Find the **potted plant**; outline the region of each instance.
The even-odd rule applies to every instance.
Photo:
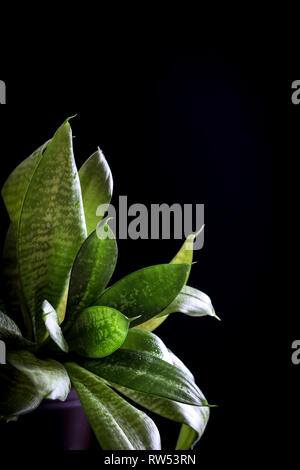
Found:
[[[0,340],[5,343],[7,350],[7,364],[0,366],[0,417],[7,421],[14,420],[38,408],[47,399],[66,403],[72,384],[102,449],[108,450],[145,449],[161,449],[160,434],[154,422],[140,407],[182,424],[176,449],[191,449],[202,435],[209,417],[209,405],[195,382],[193,375],[153,331],[174,311],[196,316],[210,315],[216,316],[209,297],[197,290],[186,285],[192,264],[194,234],[189,236],[178,253],[170,263],[146,267],[128,275],[111,286],[107,287],[116,265],[117,257],[117,243],[107,220],[99,220],[95,212],[99,204],[109,204],[112,193],[112,175],[103,155],[99,149],[87,160],[78,172],[74,161],[71,128],[67,119],[51,139],[39,148],[13,171],[4,184],[2,195],[10,220],[3,253],[0,319]],[[138,404],[138,409],[127,401],[125,397]]]

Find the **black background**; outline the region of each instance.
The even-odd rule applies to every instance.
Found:
[[[298,289],[291,267],[297,264],[292,242],[297,231],[297,136],[300,119],[300,108],[291,104],[291,82],[298,78],[295,68],[293,47],[280,37],[267,34],[254,38],[252,34],[230,38],[223,35],[199,36],[195,28],[192,34],[162,34],[162,29],[130,36],[123,32],[118,39],[111,33],[102,33],[89,53],[74,51],[70,45],[59,52],[52,50],[44,64],[37,64],[30,53],[19,60],[18,75],[12,68],[2,69],[0,78],[7,83],[7,105],[0,107],[1,151],[1,186],[13,168],[53,134],[66,117],[78,113],[72,121],[75,157],[79,166],[99,145],[106,156],[114,177],[114,204],[119,195],[127,195],[129,203],[205,203],[205,241],[203,249],[195,253],[195,264],[188,284],[208,293],[222,322],[209,317],[194,319],[177,313],[158,329],[157,333],[174,352],[190,367],[209,402],[219,406],[212,411],[207,429],[196,449],[205,463],[234,462],[239,454],[243,460],[273,457],[282,452],[289,458],[297,441],[297,423],[300,417],[298,370],[291,362],[291,342],[298,337],[299,323],[293,295]],[[169,261],[181,246],[179,241],[123,241],[119,242],[119,261],[114,280],[143,266]],[[167,449],[172,447],[177,426],[159,420]],[[1,239],[7,224],[5,209],[1,206]]]

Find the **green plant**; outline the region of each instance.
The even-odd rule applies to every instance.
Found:
[[[96,214],[97,205],[110,203],[112,192],[112,177],[105,158],[99,150],[89,158],[78,172],[74,161],[71,129],[68,120],[58,130],[52,139],[38,149],[15,169],[4,184],[2,194],[11,222],[7,233],[2,260],[2,294],[0,318],[0,338],[7,344],[7,365],[0,366],[0,416],[8,421],[36,409],[44,398],[65,400],[73,383],[92,427],[103,449],[160,449],[160,435],[152,419],[126,401],[125,396],[143,407],[182,424],[176,449],[187,449],[193,446],[202,435],[209,416],[209,406],[190,372],[152,331],[173,312],[182,312],[192,316],[215,315],[210,299],[203,293],[186,285],[192,262],[192,246],[195,235],[189,236],[175,258],[168,264],[151,266],[128,275],[110,287],[106,287],[114,271],[117,258],[117,243],[107,221],[100,221]]]

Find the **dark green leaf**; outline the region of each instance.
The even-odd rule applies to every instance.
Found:
[[[86,236],[86,231],[80,184],[73,154],[71,127],[66,121],[58,130],[48,145],[37,166],[29,184],[22,208],[20,219],[18,238],[18,258],[21,284],[27,309],[32,319],[34,335],[38,343],[42,341],[45,335],[45,327],[41,313],[41,304],[45,298],[57,309],[68,285],[70,272],[76,255]]]
[[[104,289],[108,283],[115,269],[117,258],[117,246],[115,238],[108,224],[99,226],[97,230],[92,233],[83,244],[76,257],[72,270],[69,291],[67,307],[67,311],[63,327],[64,331],[73,324],[77,314],[85,308],[95,305],[94,301]]]
[[[67,398],[70,390],[70,380],[66,371],[63,365],[56,361],[51,359],[47,360],[40,360],[26,350],[14,351],[8,352],[7,357],[8,362],[18,370],[27,376],[35,386],[36,389],[42,397],[55,400],[56,399],[63,401]]]
[[[190,266],[186,264],[162,264],[141,269],[123,278],[104,292],[97,301],[97,305],[106,305],[115,308],[120,311],[129,318],[135,317],[140,315],[140,317],[132,322],[131,326],[135,326],[144,322],[159,313],[174,300],[183,286]]]
[[[158,430],[154,423],[146,414],[135,408],[107,386],[101,379],[73,363],[68,363],[66,366],[86,414],[98,440],[103,450],[158,450],[161,448],[160,437]]]
[[[0,340],[4,340],[6,344],[11,346],[18,347],[30,347],[34,344],[24,338],[23,338],[22,334],[20,330],[13,320],[11,319],[0,310]]]
[[[0,365],[0,416],[10,419],[16,416],[31,412],[38,407],[42,399],[31,380],[24,374],[7,364],[7,365]]]
[[[96,228],[102,218],[101,216],[97,216],[97,209],[99,205],[103,205],[108,206],[111,199],[113,188],[113,181],[110,169],[103,154],[99,148],[84,164],[79,171],[79,174],[82,191],[83,202],[87,229],[87,234],[90,235]],[[103,210],[104,215],[105,210]]]
[[[18,267],[17,258],[16,231],[13,224],[10,223],[5,240],[2,259],[2,270],[3,278],[1,287],[2,295],[5,305],[10,317],[25,331],[28,338],[32,338],[32,326],[30,317],[26,314],[22,301]]]
[[[193,259],[193,244],[195,239],[202,230],[203,226],[197,233],[189,235],[174,258],[171,260],[170,264],[181,264],[185,263],[189,265],[186,276],[185,281],[183,285],[187,283],[189,276]],[[149,331],[153,331],[159,326],[168,318],[168,314],[162,315],[160,311],[158,315],[138,325],[138,327],[145,330]]]
[[[70,349],[80,355],[91,358],[101,358],[107,356],[112,353],[122,345],[128,332],[129,322],[127,318],[120,312],[109,307],[97,306],[86,308],[82,311],[72,328],[68,333],[67,338]]]
[[[153,395],[167,398],[184,403],[199,406],[206,406],[207,404],[200,390],[191,380],[188,376],[179,369],[163,360],[148,353],[122,349],[120,349],[113,354],[105,358],[99,360],[83,359],[78,360],[79,364],[99,376],[112,383]]]
[[[63,351],[68,353],[68,345],[64,337],[61,329],[59,325],[59,321],[58,316],[56,312],[53,308],[51,304],[46,300],[45,300],[42,305],[43,317],[47,331],[52,339],[59,347]]]

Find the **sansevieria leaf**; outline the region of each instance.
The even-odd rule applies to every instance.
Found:
[[[193,259],[193,244],[196,237],[200,234],[204,227],[203,225],[200,230],[196,233],[188,236],[178,252],[175,256],[171,261],[170,264],[180,264],[185,263],[189,264],[189,267],[184,284],[185,285],[187,283],[189,276]],[[144,329],[148,331],[153,331],[165,321],[168,317],[168,313],[164,314],[160,314],[149,320],[138,325],[139,328]]]
[[[31,180],[33,174],[47,146],[48,142],[47,142],[40,147],[29,157],[22,162],[18,166],[10,175],[6,181],[2,189],[2,196],[6,206],[10,219],[13,223],[16,230],[18,229],[19,220],[22,206],[26,192]]]
[[[193,448],[200,439],[205,429],[210,415],[210,411],[209,407],[189,407],[185,410],[183,410],[184,414],[184,418],[181,422],[183,423],[180,431],[176,446],[176,450],[187,450]],[[173,353],[169,349],[169,352],[173,365],[181,369],[184,373],[189,374],[192,380],[195,380],[192,374],[182,361]]]
[[[17,258],[17,246],[16,230],[13,224],[11,222],[6,235],[2,257],[2,272],[3,276],[1,288],[1,291],[4,302],[11,318],[17,322],[20,326],[24,324],[26,327],[28,337],[31,337],[31,321],[26,314],[22,315],[21,302],[21,295],[19,277]]]
[[[97,209],[100,205],[107,206],[109,205],[112,195],[113,189],[113,181],[111,171],[103,154],[99,148],[83,165],[80,169],[79,174],[82,191],[83,202],[87,229],[87,234],[89,235],[94,231],[103,217],[97,215]],[[103,206],[103,215],[105,211]]]
[[[162,311],[165,307],[171,303],[178,294],[184,284],[189,268],[189,264],[179,264],[175,265],[167,264],[161,264],[141,269],[125,277],[106,290],[97,300],[97,305],[105,305],[115,308],[120,311],[129,318],[141,316],[132,322],[131,326],[135,326],[149,319]]]
[[[77,314],[85,308],[96,304],[95,300],[105,288],[109,281],[115,269],[117,258],[117,246],[115,237],[107,223],[102,225],[89,236],[84,242],[75,259],[71,274],[67,307],[66,314],[63,327],[64,331],[73,324]]]
[[[115,388],[129,398],[145,408],[161,416],[185,425],[185,427],[181,430],[177,445],[177,450],[187,450],[196,444],[204,432],[209,416],[209,408],[204,406],[200,407],[197,407],[181,403],[164,398],[139,392],[123,387],[114,385]]]
[[[20,330],[14,321],[0,310],[0,340],[4,340],[7,345],[15,347],[32,347],[33,343],[24,338]]]
[[[91,358],[101,358],[107,356],[112,353],[122,345],[128,333],[129,321],[122,313],[113,308],[101,306],[94,306],[86,309],[81,312],[75,323],[67,335],[67,338],[70,349],[80,355]]]
[[[32,381],[24,374],[8,364],[0,366],[0,418],[3,417],[7,419],[11,419],[15,417],[32,411],[38,407],[42,400],[41,396],[36,389]]]
[[[188,449],[194,445],[199,440],[205,429],[209,416],[209,407],[192,406],[168,399],[139,392],[123,387],[114,384],[114,387],[128,397],[146,408],[162,416],[173,420],[183,424],[179,437],[177,445],[177,449],[183,450]],[[126,341],[123,346],[141,352],[147,352],[155,356],[163,359],[182,370],[182,372],[194,382],[194,377],[181,360],[172,353],[158,336],[145,330],[134,328],[129,331]]]
[[[171,314],[171,313],[178,312],[183,313],[187,315],[197,317],[209,315],[219,319],[216,315],[210,299],[206,294],[194,288],[188,286],[184,286],[181,291],[178,295],[168,307],[162,311],[159,317]]]
[[[167,398],[188,404],[199,406],[206,406],[207,403],[198,387],[190,378],[178,368],[159,358],[149,353],[130,350],[120,349],[108,357],[99,360],[85,359],[78,359],[78,363],[83,367],[110,382],[138,391]]]
[[[46,299],[42,304],[42,311],[43,319],[45,323],[46,329],[52,339],[59,347],[62,351],[67,352],[69,351],[68,345],[64,337],[61,329],[59,325],[59,321],[58,316],[56,312],[50,303]]]
[[[168,349],[160,338],[156,335],[147,331],[141,329],[135,328],[129,329],[129,331],[125,341],[122,346],[123,349],[135,350],[138,351],[149,353],[167,362],[171,362],[170,354]]]
[[[180,249],[173,259],[172,259],[170,263],[172,264],[176,264],[189,263],[191,267],[191,265],[193,260],[193,244],[196,238],[201,232],[203,230],[204,226],[202,226],[200,230],[197,232],[189,235]],[[188,275],[186,281],[186,283],[188,279]]]
[[[104,383],[100,378],[80,367],[74,363],[67,363],[66,367],[73,383],[85,412],[103,450],[160,450],[161,446],[159,433],[157,428],[153,421],[143,412],[136,409]]]
[[[31,316],[34,334],[37,342],[41,342],[45,335],[45,327],[41,314],[41,305],[44,299],[48,300],[56,311],[68,285],[70,272],[76,255],[86,236],[86,231],[81,192],[79,179],[73,155],[71,125],[66,121],[58,130],[44,152],[34,172],[27,190],[21,212],[17,244],[18,248],[18,257],[21,285],[26,306]]]
[[[8,362],[17,369],[28,377],[35,386],[36,389],[43,398],[56,399],[63,401],[66,399],[70,391],[70,382],[69,377],[63,365],[53,359],[45,360],[41,360],[37,358],[31,353],[25,350],[13,351],[8,352],[7,357]]]

